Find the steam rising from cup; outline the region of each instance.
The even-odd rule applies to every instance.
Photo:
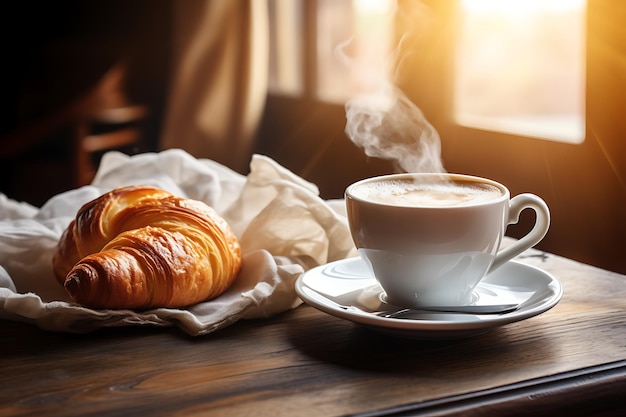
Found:
[[[363,149],[368,156],[393,161],[397,168],[406,172],[427,172],[440,173],[445,172],[441,159],[441,142],[437,131],[426,119],[421,110],[397,87],[389,83],[385,83],[380,93],[369,96],[358,96],[349,100],[345,105],[347,121],[345,131],[351,141]]]
[[[391,56],[401,52],[400,48],[391,52],[387,62],[368,62],[372,67],[365,71],[367,78],[359,91],[368,91],[352,98],[345,105],[347,121],[345,131],[352,142],[363,149],[368,156],[393,161],[399,171],[441,173],[445,172],[441,159],[441,142],[436,129],[428,122],[420,109],[396,86],[389,79],[385,73],[393,72],[391,65],[395,60]],[[428,27],[431,17],[430,9],[419,1],[398,10],[396,1],[389,0],[385,2],[362,2],[362,6],[378,5],[382,14],[378,16],[388,25],[387,30],[393,25],[399,15],[411,23],[412,31],[418,31],[423,27]],[[370,44],[385,37],[385,29],[376,31],[370,19],[367,28],[364,32],[356,31],[352,38],[337,47],[335,51],[336,57],[348,67],[359,66],[358,59],[351,57],[348,51],[352,48],[370,51]],[[372,39],[372,32],[376,32],[376,39]]]

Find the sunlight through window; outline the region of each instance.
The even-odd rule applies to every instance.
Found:
[[[463,126],[526,136],[580,144],[585,138],[585,36],[586,0],[460,0],[461,25],[458,33],[455,68],[454,111],[456,122]]]
[[[318,0],[317,35],[317,55],[318,59],[317,80],[317,95],[322,100],[342,103],[354,95],[373,94],[389,79],[390,67],[390,52],[392,41],[392,19],[395,2],[391,0]]]
[[[302,94],[304,90],[302,38],[301,28],[302,2],[293,0],[271,0],[268,2],[270,21],[270,40],[269,75],[269,90],[276,93],[294,95]]]

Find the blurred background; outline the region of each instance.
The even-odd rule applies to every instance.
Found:
[[[57,193],[89,183],[103,153],[113,149],[132,154],[178,147],[197,157],[214,159],[245,175],[252,153],[264,153],[318,186],[323,198],[341,198],[347,184],[364,177],[406,169],[398,156],[366,154],[363,140],[375,140],[367,145],[387,150],[390,140],[402,144],[405,154],[423,154],[426,131],[445,170],[488,177],[506,184],[513,194],[530,191],[543,197],[551,208],[553,223],[541,249],[626,274],[626,148],[626,119],[621,114],[626,105],[626,31],[621,23],[626,16],[626,3],[607,0],[192,0],[73,1],[63,0],[52,2],[8,2],[2,8],[0,29],[3,55],[0,124],[0,193],[38,206]],[[526,212],[518,225],[508,228],[511,236],[523,234],[533,220]],[[360,119],[350,120],[347,109],[358,108]],[[397,106],[398,100],[407,100],[402,113]],[[368,124],[379,121],[373,132]]]

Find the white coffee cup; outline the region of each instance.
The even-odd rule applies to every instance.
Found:
[[[465,305],[474,302],[474,289],[485,276],[540,241],[549,230],[550,214],[547,205],[539,196],[526,193],[510,198],[510,192],[504,185],[488,179],[458,174],[396,174],[370,178],[356,182],[347,188],[345,194],[347,213],[352,237],[361,257],[366,261],[385,293],[385,301],[394,305],[408,308],[429,305]],[[528,207],[536,212],[535,224],[530,232],[510,246],[499,249],[507,226],[518,222],[520,213]]]

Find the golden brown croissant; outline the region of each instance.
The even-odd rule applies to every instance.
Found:
[[[227,223],[211,208],[202,202],[177,197],[165,191],[146,186],[130,186],[116,189],[86,204],[81,208],[60,239],[53,258],[55,276],[64,286],[74,301],[89,308],[119,308],[140,310],[158,307],[182,307],[217,297],[231,285],[242,264],[241,250],[237,239]]]

